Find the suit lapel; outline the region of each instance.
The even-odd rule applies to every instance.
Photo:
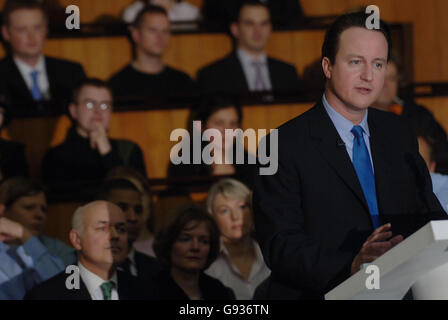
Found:
[[[229,57],[229,70],[235,70],[235,76],[233,80],[235,84],[235,86],[243,91],[249,91],[249,86],[240,61],[236,53],[236,51],[234,51]]]
[[[51,99],[55,99],[54,95],[58,92],[58,88],[56,88],[54,76],[60,72],[60,70],[55,70],[51,59],[45,56],[45,65],[49,87],[49,91]]]
[[[380,213],[384,212],[385,206],[389,201],[389,197],[394,194],[391,189],[392,185],[390,178],[392,175],[392,167],[393,163],[389,157],[393,151],[388,149],[388,139],[386,130],[381,130],[381,125],[376,117],[376,110],[369,109],[368,121],[371,135],[370,136],[370,144],[375,175],[375,181],[377,193],[377,199]]]
[[[34,101],[30,91],[27,86],[25,81],[22,76],[12,56],[8,56],[9,61],[10,71],[8,75],[12,87],[16,88],[17,91],[20,96],[21,100],[27,99],[28,100]]]
[[[368,214],[369,210],[360,184],[355,170],[348,154],[347,155],[346,147],[342,144],[342,140],[339,135],[330,118],[324,108],[322,102],[320,102],[314,107],[314,111],[311,119],[310,128],[310,136],[314,139],[316,147],[327,162],[355,195],[364,206]]]

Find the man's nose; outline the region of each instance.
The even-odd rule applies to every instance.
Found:
[[[367,64],[366,64],[361,75],[362,79],[363,80],[368,81],[372,81],[373,79],[373,69],[371,65]]]
[[[133,224],[137,223],[137,216],[135,212],[133,211],[135,210],[130,209],[130,211],[129,209],[127,213],[126,211],[126,218],[127,222]]]
[[[39,221],[43,221],[45,218],[45,213],[43,209],[39,207],[40,208],[37,208],[34,212],[34,219]]]
[[[110,230],[110,238],[113,239],[117,239],[118,237],[118,233],[115,227],[111,227]]]

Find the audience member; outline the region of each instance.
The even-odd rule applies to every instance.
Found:
[[[121,166],[129,166],[146,175],[145,163],[141,149],[137,144],[127,140],[112,139],[108,135],[108,130],[113,107],[112,93],[106,83],[97,79],[86,79],[75,89],[69,111],[74,123],[68,132],[66,139],[62,144],[49,150],[44,157],[42,165],[42,177],[49,184],[65,190],[75,190],[81,184],[101,181],[111,169]]]
[[[136,59],[130,64],[111,77],[110,82],[111,86],[116,97],[121,99],[128,98],[143,98],[151,96],[169,96],[175,94],[191,94],[195,89],[195,85],[192,79],[185,73],[167,66],[163,61],[163,56],[168,48],[170,40],[170,23],[165,9],[157,6],[146,6],[138,15],[131,28],[131,36],[136,48]]]
[[[20,176],[28,176],[28,163],[25,154],[25,145],[21,143],[17,142],[9,141],[0,138],[0,181],[13,177]],[[0,132],[7,125],[10,120],[10,114],[9,109],[4,102],[0,102]]]
[[[126,179],[136,186],[136,187],[142,195],[143,215],[145,226],[141,231],[140,236],[134,243],[135,250],[150,256],[156,257],[153,249],[154,235],[155,211],[152,200],[152,197],[149,183],[146,177],[145,177],[137,171],[131,168],[123,167],[118,167],[110,171],[107,176],[107,179]]]
[[[235,299],[232,290],[224,286],[220,281],[209,276],[203,272],[216,258],[219,252],[219,230],[211,217],[201,209],[192,206],[188,206],[180,209],[156,236],[154,247],[157,257],[167,268],[158,276],[158,281],[161,299],[166,300],[224,300]]]
[[[149,278],[153,279],[161,271],[161,267],[157,259],[136,251],[133,247],[133,245],[140,235],[145,223],[144,216],[142,194],[134,184],[127,180],[123,179],[106,180],[97,198],[99,200],[105,200],[113,203],[120,207],[125,214],[127,227],[128,239],[128,253],[127,257],[119,267],[122,270],[145,281]]]
[[[433,189],[434,194],[436,195],[444,210],[448,213],[448,175],[444,175],[434,172],[437,164],[437,156],[435,150],[435,143],[430,136],[426,136],[422,133],[418,134],[418,139],[419,151],[427,166],[431,177]]]
[[[13,115],[27,113],[42,109],[41,101],[50,100],[54,101],[55,106],[60,107],[59,111],[63,111],[69,101],[72,89],[86,76],[80,64],[50,57],[44,55],[43,50],[48,30],[48,16],[40,3],[32,0],[8,0],[3,9],[3,18],[2,35],[9,46],[10,51],[8,55],[0,61],[0,73],[6,76],[0,78],[0,89],[7,94],[13,106],[11,111]]]
[[[104,201],[95,201],[77,209],[73,215],[72,226],[70,233],[70,240],[78,253],[79,289],[68,289],[66,283],[69,275],[63,272],[48,280],[36,287],[27,294],[26,299],[33,300],[122,300],[153,299],[158,297],[154,287],[143,287],[136,277],[116,270],[116,264],[124,259],[127,253],[127,237],[125,215],[117,205]]]
[[[47,204],[43,186],[39,183],[26,178],[13,178],[3,182],[0,188],[0,202],[2,207],[0,214],[0,299],[22,299],[27,291],[36,285],[54,276],[76,261],[75,251],[58,240],[43,235],[46,219]]]
[[[251,192],[245,185],[238,181],[233,179],[223,179],[213,185],[209,192],[207,200],[207,210],[212,216],[216,222],[220,231],[221,237],[221,247],[219,256],[206,271],[207,274],[219,280],[225,285],[233,289],[237,299],[242,300],[251,300],[258,285],[262,282],[270,275],[270,271],[265,264],[261,251],[257,243],[253,237],[253,222],[251,204]]]
[[[163,7],[168,13],[169,20],[172,22],[196,21],[200,19],[200,10],[195,6],[185,1],[179,0],[138,0],[126,8],[123,14],[123,19],[125,22],[130,24],[133,23],[139,12],[147,5],[157,5]]]
[[[248,92],[261,91],[285,92],[297,90],[300,86],[297,72],[294,66],[267,56],[265,50],[272,31],[271,21],[269,9],[266,5],[258,1],[247,1],[240,7],[238,18],[231,26],[231,31],[237,42],[237,49],[225,57],[198,71],[198,81],[201,91],[208,94],[217,93],[226,93],[239,94]]]
[[[190,164],[180,164],[176,165],[171,162],[167,173],[171,177],[181,177],[234,175],[238,179],[251,186],[252,178],[252,169],[256,161],[255,156],[245,150],[242,142],[234,138],[230,139],[225,139],[225,129],[235,130],[241,128],[242,118],[242,113],[241,108],[237,102],[231,99],[220,97],[214,97],[205,100],[199,109],[193,112],[192,119],[196,121],[200,121],[201,128],[191,127],[191,131],[198,130],[201,134],[208,129],[217,129],[221,133],[222,141],[213,141],[216,148],[214,152],[220,152],[220,154],[213,154],[215,160],[213,164],[209,165],[201,161],[201,164],[193,164],[193,147],[190,147]],[[244,163],[240,164],[236,162],[237,149],[244,150]],[[203,142],[201,153],[204,148],[211,142]],[[228,159],[230,152],[228,151],[232,151],[233,159]],[[194,143],[191,138],[190,143]],[[221,164],[217,163],[219,160]]]
[[[448,157],[448,142],[446,133],[442,126],[437,121],[429,110],[422,106],[417,104],[411,99],[402,99],[398,96],[400,84],[402,82],[403,74],[401,65],[397,57],[393,55],[387,66],[385,82],[383,89],[377,101],[372,106],[378,109],[392,112],[405,118],[409,123],[415,132],[419,131],[433,140],[436,145],[437,152],[440,159]],[[441,170],[448,170],[446,163],[439,163]]]

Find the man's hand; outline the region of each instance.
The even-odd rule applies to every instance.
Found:
[[[353,261],[351,268],[351,273],[353,274],[359,271],[361,267],[364,263],[370,263],[395,246],[403,240],[403,236],[399,235],[396,236],[391,239],[392,235],[391,228],[391,224],[385,224],[374,231],[363,245],[360,251]]]
[[[100,123],[95,123],[94,126],[94,130],[93,130],[89,133],[90,143],[91,148],[94,149],[98,150],[99,154],[103,156],[107,154],[111,151],[111,147],[109,139],[107,135],[107,131],[106,130]]]
[[[28,229],[19,223],[15,222],[4,217],[0,217],[0,241],[8,243],[21,244],[26,243],[33,235]]]

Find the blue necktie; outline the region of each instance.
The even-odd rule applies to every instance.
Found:
[[[363,129],[359,126],[354,126],[351,131],[354,135],[353,154],[353,164],[366,199],[372,220],[374,229],[379,228],[379,213],[377,201],[375,182],[373,171],[368,150],[363,137]]]
[[[39,71],[35,70],[30,73],[33,82],[31,91],[33,98],[35,101],[39,101],[43,99],[43,95],[39,87],[38,82],[38,77]]]

